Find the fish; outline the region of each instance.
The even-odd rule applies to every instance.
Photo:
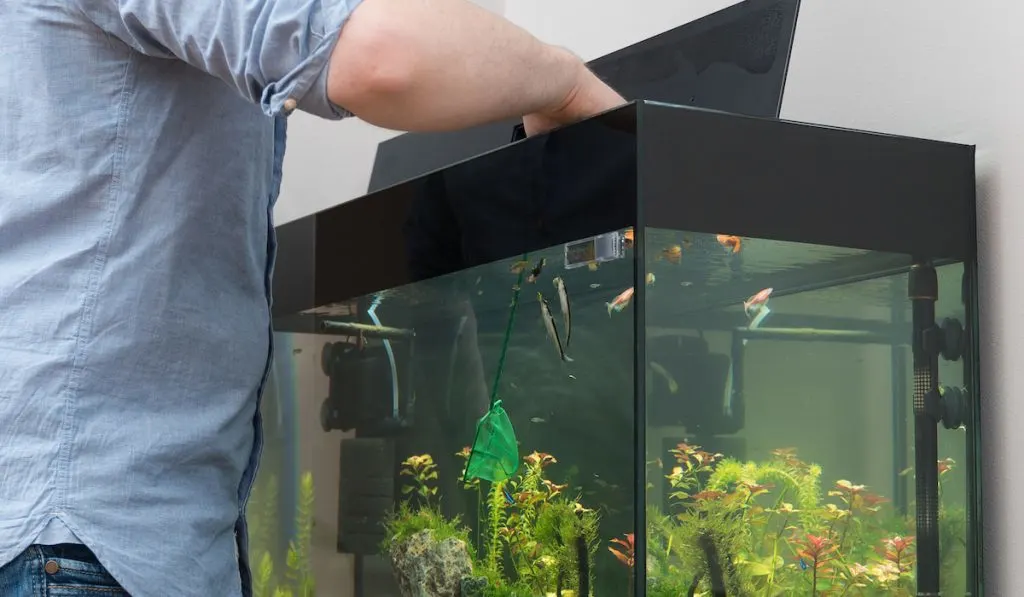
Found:
[[[560,309],[562,314],[563,322],[565,326],[565,340],[564,345],[567,350],[570,344],[572,329],[571,313],[569,299],[564,281],[560,276],[553,279],[553,284],[556,290],[559,300]]]
[[[606,304],[609,317],[611,316],[613,310],[617,312],[623,311],[629,304],[634,294],[634,288],[630,287],[614,298],[612,302]]]
[[[532,417],[530,420],[531,423],[540,424],[542,424],[547,422],[545,418],[539,417]]]
[[[744,313],[749,317],[755,316],[767,303],[774,289],[770,287],[763,289],[743,302]]]
[[[657,260],[665,259],[671,263],[675,264],[679,264],[681,260],[683,250],[680,245],[673,245],[666,248],[660,253],[656,259]]]
[[[593,272],[598,270],[599,266],[598,262],[594,261],[596,262],[592,262],[588,263],[588,269]]]
[[[654,276],[653,272],[649,272],[646,276],[646,284],[648,285],[652,285],[655,283],[656,279],[655,274]]]
[[[674,394],[678,392],[678,384],[671,374],[660,364],[658,362],[652,361],[649,366],[666,380],[670,393]]]
[[[624,247],[628,249],[634,247],[634,230],[632,227],[628,227],[623,234]]]
[[[301,348],[295,348],[294,350],[293,348],[292,354],[295,355],[299,354],[303,351],[302,350]]]
[[[546,258],[541,258],[529,275],[527,279],[528,283],[534,283],[540,276],[544,266],[546,265]]]
[[[558,332],[557,327],[548,302],[544,297],[542,293],[538,292],[537,294],[540,305],[542,318],[549,336],[554,343],[560,360],[567,362],[572,362],[572,359],[566,354]]]
[[[525,260],[520,260],[515,262],[510,266],[509,271],[514,274],[518,274],[525,270],[529,266],[529,262]]]
[[[515,500],[512,495],[506,487],[502,487],[502,491],[506,501],[508,505],[515,505]]]
[[[596,289],[600,287],[602,285],[599,283],[593,283],[588,286],[592,289]]]
[[[741,237],[733,235],[718,234],[716,237],[718,243],[735,254],[740,252],[742,247],[742,241]]]

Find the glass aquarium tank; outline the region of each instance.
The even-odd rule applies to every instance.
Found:
[[[278,358],[263,413],[268,440],[265,461],[248,511],[254,519],[253,564],[257,593],[357,597],[579,597],[980,595],[976,258],[973,147],[724,113],[639,101],[551,133],[527,139],[279,227],[275,310]]]

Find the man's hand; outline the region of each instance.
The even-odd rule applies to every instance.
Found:
[[[579,79],[563,102],[550,110],[529,114],[523,117],[524,130],[528,136],[546,132],[558,127],[572,123],[625,104],[626,100],[583,65],[581,63]]]

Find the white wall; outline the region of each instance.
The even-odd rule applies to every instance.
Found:
[[[982,275],[982,357],[983,361],[986,595],[1013,595],[1024,583],[1015,581],[1017,563],[1024,561],[1024,522],[1020,495],[1024,497],[1024,475],[1018,473],[1024,452],[1024,413],[1024,368],[1011,356],[1016,349],[1024,352],[1024,281],[1015,281],[1013,264],[1024,251],[1024,238],[1013,225],[1024,222],[1024,167],[1024,119],[1020,107],[1024,98],[1024,49],[1018,27],[1024,19],[1024,5],[997,0],[803,0],[783,109],[783,118],[978,144],[979,204]],[[568,46],[588,60],[731,4],[730,0],[633,0],[627,4],[606,0],[519,0],[488,4],[547,41]],[[293,123],[279,218],[291,219],[359,195],[366,187],[376,142],[385,135],[355,122],[326,126],[297,116]]]

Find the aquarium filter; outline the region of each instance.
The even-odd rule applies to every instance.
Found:
[[[400,433],[410,426],[408,414],[412,405],[399,401],[400,396],[412,397],[412,390],[400,391],[400,378],[404,378],[407,385],[411,384],[415,334],[410,330],[340,321],[324,321],[321,325],[322,330],[345,336],[345,340],[325,343],[321,355],[321,370],[329,378],[328,396],[322,403],[320,416],[322,429],[327,432],[335,429],[345,431],[356,430],[361,437],[386,437]],[[401,349],[398,355],[391,345],[400,339]],[[374,338],[382,341],[371,345],[366,338]],[[402,362],[403,376],[399,375],[399,356]]]

